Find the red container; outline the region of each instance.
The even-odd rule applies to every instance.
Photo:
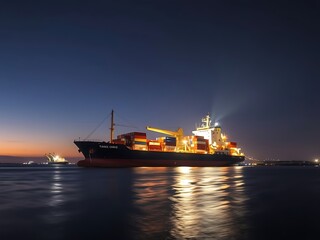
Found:
[[[201,139],[200,141],[196,142],[196,146],[197,150],[201,150],[208,151],[208,140],[206,139]]]
[[[206,145],[197,145],[197,150],[206,150]]]
[[[146,138],[146,133],[140,132],[131,132],[130,135],[134,137],[142,138]]]
[[[202,136],[193,136],[198,140],[203,139],[204,141],[204,137]]]
[[[167,146],[171,146],[175,147],[176,145],[176,143],[174,142],[166,142],[165,145]]]
[[[115,144],[125,144],[125,141],[121,139],[114,139],[112,142]]]
[[[162,150],[161,146],[149,145],[148,148],[149,151],[162,151]]]
[[[155,140],[147,140],[147,144],[149,152],[150,151],[162,151],[162,145],[159,141]]]

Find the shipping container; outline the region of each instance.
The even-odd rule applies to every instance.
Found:
[[[146,138],[146,133],[136,132],[129,132],[131,133],[127,133],[117,136],[121,138],[121,137],[126,136],[130,136],[131,138],[136,137]]]
[[[161,146],[151,145],[149,145],[148,148],[149,151],[162,151],[162,150]]]
[[[162,151],[162,145],[159,141],[155,140],[148,140],[147,142],[148,150],[151,151]]]
[[[176,145],[176,138],[174,137],[165,137],[164,142],[166,146],[170,146],[175,147]]]
[[[146,146],[148,144],[146,142],[136,141],[132,141],[132,144],[137,145],[135,144],[142,145]]]
[[[197,145],[196,151],[197,150],[206,150],[206,146],[204,145]]]
[[[117,144],[125,144],[125,140],[119,139],[114,139],[112,142],[112,143]]]
[[[134,149],[133,145],[137,145],[135,148],[139,149],[139,151],[141,147],[138,147],[138,144],[139,145],[143,145],[143,148],[146,148],[146,133],[136,132],[129,132],[131,133],[122,134],[117,136],[117,140],[118,139],[124,142],[125,145]]]
[[[206,139],[202,139],[202,140],[197,142],[196,147],[196,151],[198,152],[199,150],[204,151],[209,151],[209,147],[208,140]]]
[[[169,136],[165,137],[165,141],[167,142],[167,141],[171,142],[172,141],[176,142],[176,138],[174,137],[167,137]]]
[[[171,152],[175,151],[176,149],[176,147],[174,146],[170,146],[166,145],[165,147],[164,145],[164,151]]]
[[[133,138],[133,142],[134,141],[147,142],[147,139],[139,138]]]
[[[142,138],[146,138],[146,133],[138,132],[130,132],[132,133],[128,133],[133,137],[138,137],[138,136]]]
[[[203,139],[205,138],[202,136],[194,136],[194,138],[198,140]]]
[[[133,150],[147,150],[147,146],[145,145],[137,144],[133,144],[132,147]]]
[[[159,146],[149,146],[148,151],[154,151],[161,152],[162,150],[163,149]]]

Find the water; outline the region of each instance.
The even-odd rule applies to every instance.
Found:
[[[78,239],[236,239],[320,239],[318,228],[320,220],[320,168],[310,167],[239,167],[217,168],[190,168],[186,167],[168,168],[90,169],[66,166],[31,167],[0,167],[0,239]]]

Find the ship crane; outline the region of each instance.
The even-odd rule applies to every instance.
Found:
[[[179,149],[183,149],[184,147],[183,141],[184,133],[182,128],[178,128],[177,131],[173,131],[162,129],[151,127],[147,126],[146,129],[150,131],[161,133],[167,135],[176,137],[177,143],[178,150]]]

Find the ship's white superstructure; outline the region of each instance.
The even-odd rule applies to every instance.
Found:
[[[201,136],[205,138],[203,139],[207,139],[210,147],[210,152],[212,153],[216,152],[221,153],[235,155],[241,155],[240,150],[242,149],[238,148],[237,149],[237,144],[234,142],[228,142],[227,139],[226,135],[222,133],[220,124],[216,122],[215,121],[214,126],[211,125],[211,121],[209,113],[206,117],[202,118],[202,123],[200,127],[197,127],[197,129],[191,132],[196,136]]]

